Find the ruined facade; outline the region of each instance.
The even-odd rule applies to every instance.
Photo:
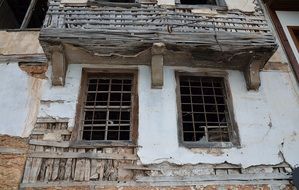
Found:
[[[272,22],[268,3],[250,0],[181,1],[169,0],[114,1],[50,0],[45,11],[43,2],[32,0],[22,16],[17,15],[13,26],[2,21],[0,35],[0,134],[0,189],[193,189],[293,189],[291,172],[299,163],[299,130],[298,126],[299,110],[299,88],[295,69],[283,47]],[[27,29],[37,27],[40,20],[34,17],[34,10],[40,14],[45,13],[41,30]],[[6,19],[12,19],[13,10]],[[8,2],[2,1],[6,7]]]

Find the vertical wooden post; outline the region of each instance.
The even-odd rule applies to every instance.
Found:
[[[57,86],[63,86],[65,83],[65,77],[67,69],[67,64],[66,59],[64,54],[63,45],[52,46],[51,56],[52,70],[52,85]]]
[[[157,89],[161,89],[163,86],[163,56],[165,52],[166,48],[165,49],[165,44],[161,43],[154,43],[151,51],[152,55],[151,62],[151,80],[152,88]]]

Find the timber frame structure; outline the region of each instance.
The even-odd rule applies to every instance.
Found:
[[[299,10],[299,6],[297,2],[295,1],[289,0],[285,1],[277,0],[263,0],[266,6],[267,10],[268,11],[274,26],[281,41],[283,47],[286,53],[291,66],[296,77],[299,82],[299,65],[297,60],[288,40],[284,31],[283,32],[282,22],[281,24],[277,15],[276,11],[297,11]]]
[[[194,67],[202,69],[203,74],[209,69],[236,70],[242,71],[246,80],[248,90],[258,90],[260,83],[260,72],[277,48],[275,39],[268,25],[261,7],[257,3],[255,12],[245,13],[238,10],[228,10],[214,6],[211,8],[218,14],[194,13],[191,8],[176,6],[160,6],[153,3],[116,3],[93,1],[81,4],[71,4],[58,0],[49,0],[49,8],[39,38],[47,59],[51,64],[52,84],[58,86],[64,86],[68,64],[96,64],[124,66],[133,66],[146,65],[151,68],[151,88],[159,89],[163,88],[164,82],[163,70],[164,66],[173,66]],[[29,138],[29,149],[24,170],[24,174],[20,185],[22,189],[55,187],[87,187],[93,189],[111,186],[116,187],[132,187],[152,186],[163,187],[198,186],[212,183],[216,185],[245,184],[252,184],[259,185],[270,184],[275,186],[288,185],[290,180],[291,167],[284,161],[276,165],[254,166],[247,168],[225,162],[220,164],[194,164],[177,165],[166,162],[155,164],[142,164],[141,160],[137,153],[141,148],[137,143],[95,142],[90,141],[84,142],[79,138],[78,123],[71,123],[69,118],[57,118],[45,116],[39,115]],[[138,100],[132,111],[138,118]],[[235,145],[239,145],[239,139],[235,138]],[[40,66],[41,73],[47,69]],[[134,126],[138,127],[138,122],[136,118]],[[40,74],[28,71],[31,75]],[[91,68],[83,68],[83,78],[85,70]],[[133,136],[138,136],[138,129]],[[58,103],[65,100],[54,100]],[[76,120],[80,120],[78,114]]]
[[[150,65],[152,69],[152,88],[163,88],[163,66],[179,66],[233,69],[243,71],[249,90],[257,90],[260,85],[259,72],[277,48],[277,45],[261,9],[258,4],[255,13],[245,13],[235,10],[218,10],[218,15],[209,14],[193,13],[190,8],[166,7],[156,5],[152,3],[144,4],[128,3],[115,5],[115,3],[102,4],[97,1],[77,5],[63,4],[58,0],[53,0],[49,2],[49,7],[40,36],[40,42],[53,67],[52,80],[53,85],[64,85],[64,81],[68,63],[77,64],[105,64],[128,65]]]

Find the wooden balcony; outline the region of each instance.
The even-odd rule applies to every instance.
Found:
[[[220,11],[216,14],[193,13],[192,9],[164,8],[154,5],[145,5],[121,7],[96,5],[72,6],[61,6],[59,1],[51,1],[49,8],[40,36],[40,41],[48,57],[52,61],[53,67],[62,63],[54,63],[57,59],[61,61],[66,60],[70,63],[98,63],[142,65],[152,65],[153,54],[162,56],[162,66],[167,65],[235,69],[244,71],[249,89],[257,89],[259,85],[259,77],[255,75],[261,69],[277,48],[276,42],[269,28],[262,11],[257,5],[256,13],[248,14],[237,11]],[[54,52],[60,52],[59,56],[53,56]]]

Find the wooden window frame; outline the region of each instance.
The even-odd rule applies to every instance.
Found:
[[[189,5],[187,4],[181,4],[181,0],[175,0],[176,6],[178,8],[195,9],[207,8],[215,10],[227,10],[227,5],[225,0],[214,0],[216,1],[216,5],[202,4]]]
[[[89,148],[98,147],[129,146],[137,146],[138,128],[138,91],[137,87],[138,71],[134,69],[130,70],[126,69],[127,70],[115,69],[93,69],[83,68],[79,95],[76,112],[75,125],[74,129],[72,133],[70,147],[80,147]],[[130,115],[132,124],[130,130],[130,140],[82,140],[83,124],[83,113],[84,101],[86,97],[85,91],[86,92],[88,77],[91,75],[102,75],[107,75],[111,74],[130,75],[132,76],[132,83],[131,106],[131,111]]]
[[[176,85],[177,108],[178,112],[178,120],[177,118],[178,124],[178,135],[179,145],[184,147],[191,148],[227,148],[236,147],[240,146],[239,132],[238,129],[237,124],[234,119],[233,105],[231,92],[229,86],[228,78],[228,74],[225,72],[186,72],[176,71],[175,75]],[[226,92],[226,101],[230,123],[230,127],[229,125],[231,131],[230,138],[230,142],[209,142],[205,143],[197,142],[193,142],[183,141],[183,137],[182,116],[181,100],[180,87],[180,76],[186,76],[209,77],[219,77],[223,79],[224,83],[224,88]]]
[[[287,26],[288,30],[295,45],[297,49],[297,50],[299,54],[299,38],[297,38],[294,32],[294,30],[298,30],[299,32],[299,26]]]

